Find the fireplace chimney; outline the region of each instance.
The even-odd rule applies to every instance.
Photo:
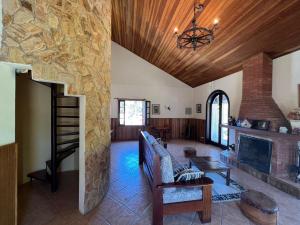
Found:
[[[243,119],[266,120],[270,121],[270,131],[278,131],[279,127],[282,126],[289,127],[286,119],[278,106],[275,102],[272,97],[272,60],[269,56],[264,53],[259,54],[254,56],[247,60],[243,64],[243,87],[242,100],[239,115],[239,117]]]

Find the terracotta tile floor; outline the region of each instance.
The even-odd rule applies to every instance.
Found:
[[[119,142],[112,144],[111,151],[111,179],[109,192],[100,205],[86,216],[82,216],[78,211],[78,173],[70,172],[64,174],[61,180],[60,190],[54,194],[50,193],[48,185],[39,182],[27,183],[21,187],[19,197],[19,224],[26,225],[137,225],[151,225],[151,194],[146,179],[138,165],[138,142]],[[300,225],[300,200],[290,196],[238,169],[232,169],[232,178],[241,184],[245,187],[261,191],[274,198],[279,203],[279,225]],[[253,225],[240,211],[237,202],[234,202],[213,204],[211,225]],[[169,142],[168,148],[180,161],[185,162],[182,150],[183,146],[193,146],[197,148],[198,155],[209,155],[217,159],[219,158],[219,149],[215,147],[188,141],[177,140]],[[168,216],[164,218],[164,225],[200,225],[201,223],[195,213],[186,213],[173,216]]]

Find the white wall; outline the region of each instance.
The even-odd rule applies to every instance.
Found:
[[[300,50],[295,52],[287,55],[273,60],[273,97],[276,102],[282,111],[286,116],[293,109],[298,108],[298,88],[297,84],[300,84]]]
[[[205,119],[206,117],[206,102],[209,96],[213,91],[218,90],[222,90],[228,95],[230,102],[230,114],[236,117],[238,116],[241,102],[242,94],[242,83],[243,75],[242,71],[241,71],[225,77],[206,84],[194,88],[194,105],[197,104],[202,104],[202,113],[196,113],[195,116],[196,118]]]
[[[2,46],[2,39],[3,27],[3,23],[2,20],[3,22],[2,13],[2,0],[0,0],[0,49]]]
[[[3,145],[15,142],[15,80],[15,76],[14,69],[10,66],[4,63],[0,62],[0,118],[0,146]]]
[[[300,84],[300,50],[292,53],[278,58],[273,60],[273,72],[272,95],[275,101],[279,107],[286,116],[292,110],[298,107],[298,84]],[[236,117],[238,116],[241,102],[242,92],[242,71],[236,73],[231,75],[209,83],[199,86],[194,89],[194,98],[195,104],[199,103],[203,104],[203,109],[201,114],[196,114],[196,118],[200,118],[205,119],[205,107],[206,101],[210,93],[215,90],[220,89],[224,91],[228,94],[230,100],[231,114]]]
[[[193,107],[193,117],[203,119],[206,117],[206,102],[209,95],[214,91],[219,89],[225,91],[229,97],[230,101],[230,114],[235,117],[238,117],[242,96],[242,83],[243,75],[242,71],[233,74],[209,83],[199,86],[194,89],[177,80],[168,74],[147,62],[124,48],[113,42],[112,45],[112,98],[120,97],[129,98],[145,98],[151,100],[153,104],[161,104],[161,115],[158,117],[183,118],[187,116],[184,113],[185,107]],[[295,52],[273,60],[273,98],[285,115],[293,109],[298,107],[298,93],[297,84],[300,84],[300,51]],[[111,112],[112,118],[117,118],[117,101],[112,99]],[[202,113],[195,113],[195,104],[202,104]],[[172,111],[170,112],[164,109],[164,105],[171,105]]]
[[[28,181],[27,174],[38,170],[45,169],[45,162],[51,158],[51,91],[49,87],[37,83],[24,76],[21,76],[16,78],[16,142],[18,143],[21,160],[23,178],[22,181],[24,183]]]
[[[185,107],[193,107],[193,90],[192,88],[151,64],[112,41],[112,85],[111,94],[112,98],[111,109],[111,118],[117,118],[118,116],[117,100],[113,98],[134,98],[150,100],[152,104],[160,104],[161,112],[159,116],[153,116],[151,117],[174,118],[180,118],[191,117],[191,115],[185,115]],[[170,105],[171,111],[168,110],[164,107]]]

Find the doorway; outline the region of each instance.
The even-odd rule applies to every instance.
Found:
[[[213,144],[219,146],[225,149],[228,145],[229,140],[228,135],[228,128],[222,127],[219,125],[223,124],[227,124],[228,122],[229,113],[230,109],[230,103],[229,99],[227,95],[224,91],[220,90],[216,90],[208,97],[206,111],[206,139],[207,143]]]

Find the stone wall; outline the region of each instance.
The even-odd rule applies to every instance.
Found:
[[[109,169],[110,123],[109,107],[110,103],[110,86],[111,82],[110,73],[111,49],[111,0],[3,0],[3,28],[2,47],[0,57],[0,61],[5,61],[32,65],[33,79],[68,83],[68,94],[86,95],[85,146],[85,187],[84,212],[88,212],[98,204],[107,190]]]

